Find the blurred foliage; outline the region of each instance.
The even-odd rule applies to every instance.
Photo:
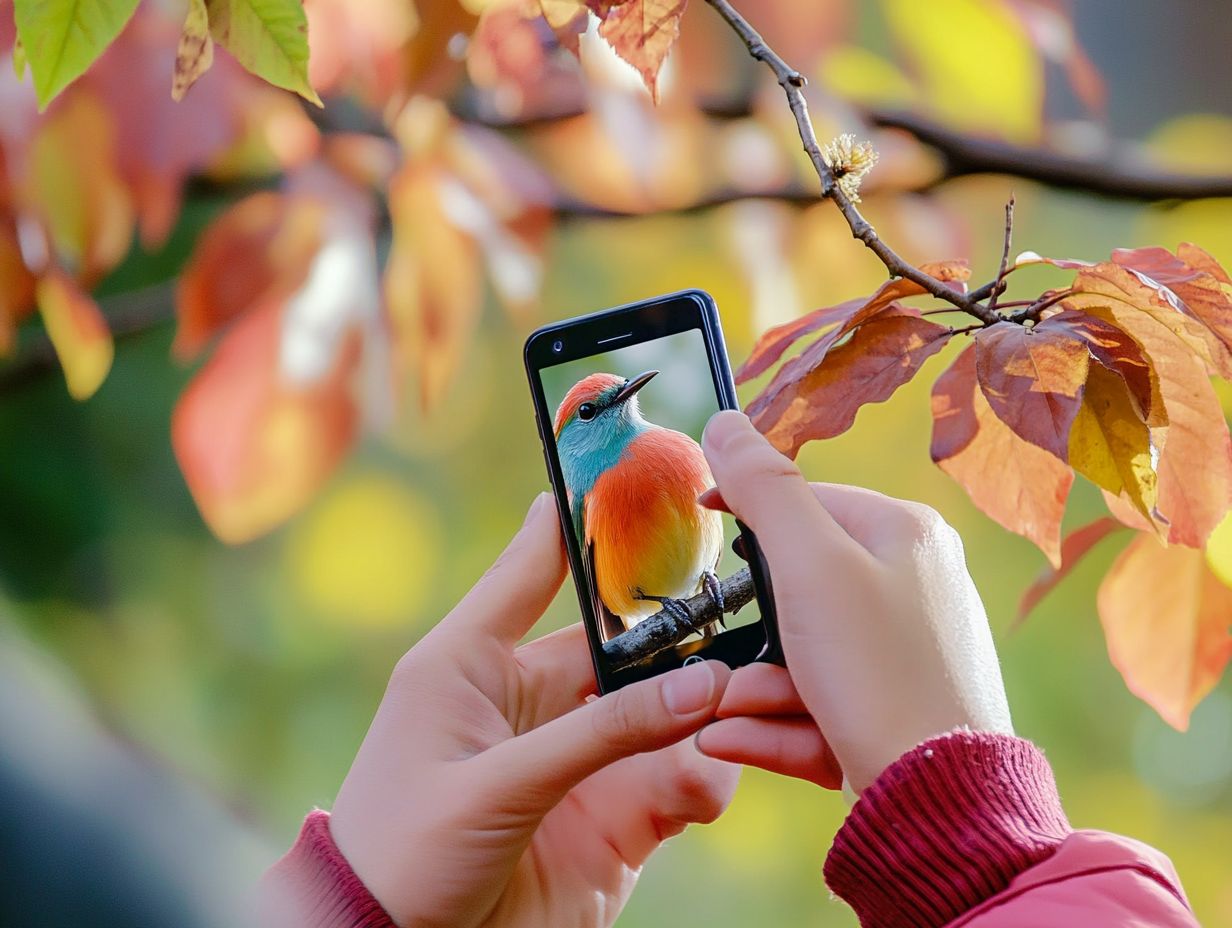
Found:
[[[545,479],[520,362],[520,342],[534,324],[675,289],[701,286],[717,298],[733,359],[742,359],[765,327],[877,288],[885,272],[830,208],[753,199],[673,214],[613,218],[566,210],[548,229],[539,212],[520,209],[540,189],[532,179],[509,218],[474,154],[493,151],[491,137],[464,132],[428,107],[391,126],[400,146],[442,141],[424,170],[402,168],[393,214],[440,215],[441,202],[415,199],[421,177],[461,179],[468,242],[450,253],[473,278],[473,307],[423,277],[403,319],[422,332],[425,306],[453,311],[435,332],[456,376],[423,381],[422,348],[411,339],[393,360],[397,401],[383,410],[298,516],[238,548],[221,544],[203,523],[172,450],[172,410],[199,368],[169,363],[175,331],[163,320],[117,340],[112,370],[87,404],[73,402],[55,371],[35,364],[4,380],[0,414],[0,617],[69,667],[105,722],[271,835],[270,850],[288,845],[306,808],[331,803],[398,656],[434,624],[496,555]],[[1048,750],[1073,824],[1125,832],[1171,855],[1200,918],[1211,924],[1232,923],[1232,684],[1225,678],[1178,735],[1129,693],[1107,658],[1093,593],[1120,544],[1101,545],[1017,632],[1008,631],[1019,595],[1044,565],[1038,550],[988,521],[947,476],[929,464],[928,383],[906,385],[891,403],[864,407],[850,433],[803,449],[799,462],[811,478],[853,482],[934,505],[960,530],[998,638],[1018,730]],[[1043,63],[1015,52],[1002,3],[955,2],[943,33],[893,28],[906,4],[776,3],[763,6],[767,32],[836,95],[817,102],[820,135],[852,122],[851,101],[914,106],[961,129],[985,129],[1006,139],[1064,138],[1064,120],[1026,125],[1021,107],[1047,105],[1070,115],[1094,94],[1063,40]],[[789,188],[802,173],[777,97],[748,120],[703,121],[672,94],[739,95],[750,83],[742,49],[723,43],[694,2],[684,26],[680,66],[666,76],[662,109],[650,112],[610,64],[594,63],[607,108],[514,136],[545,166],[553,187],[591,209],[645,212],[693,204],[716,191]],[[892,132],[877,136],[884,160],[863,191],[867,215],[906,258],[917,261],[965,255],[977,269],[996,268],[1002,204],[1011,187],[1017,198],[1016,241],[1048,254],[1101,257],[1114,247],[1198,241],[1227,266],[1232,264],[1231,200],[1210,199],[1154,206],[1088,197],[998,175],[946,179],[935,155]],[[620,925],[710,924],[853,925],[849,911],[826,897],[819,866],[846,809],[838,797],[748,770],[731,811],[719,822],[672,840],[647,870]],[[178,276],[207,226],[237,202],[229,183],[296,168],[321,140],[300,109],[252,90],[225,140],[171,150],[142,186],[132,164],[115,168],[135,191],[132,215],[146,248],[86,250],[72,221],[59,236],[107,316],[131,294]],[[1205,67],[1203,86],[1175,81],[1121,30],[1144,19],[1107,2],[1101,30],[1078,31],[1110,87],[1111,134],[1137,135],[1140,124],[1116,121],[1120,99],[1140,96],[1156,130],[1140,141],[1157,163],[1192,172],[1226,172],[1231,112],[1176,115],[1231,78],[1226,57],[1215,54],[1225,17],[1196,9],[1156,25],[1162,43],[1181,35],[1212,53],[1187,55],[1186,68]],[[360,74],[346,65],[377,36],[396,44],[413,32],[388,1],[368,6],[372,19],[347,19],[348,2],[309,4],[309,21],[351,23],[309,61],[313,85],[379,101],[391,85],[385,57]],[[333,166],[364,180],[392,170],[382,148],[330,148]],[[221,86],[252,86],[223,55],[184,101],[204,107]],[[1077,488],[1065,526],[1081,525],[1105,511],[1097,490]],[[535,633],[574,621],[574,593],[567,586]],[[14,336],[22,365],[43,336],[37,320],[23,318]],[[54,205],[116,181],[87,174],[83,188],[39,187]],[[539,300],[518,299],[528,254],[542,258]],[[950,70],[990,55],[977,97]],[[376,257],[429,245],[383,231],[374,238]],[[509,91],[478,95],[487,118],[509,118]],[[179,211],[179,182],[209,165],[212,182],[189,187]],[[0,60],[0,105],[15,98],[8,60]],[[67,92],[109,81],[105,55],[99,69]],[[44,143],[70,164],[77,155],[69,139]],[[1226,553],[1232,533],[1225,522],[1210,549]],[[160,94],[170,90],[170,55],[156,77]],[[955,346],[927,364],[934,375],[956,354]],[[972,46],[982,54],[959,62],[947,49]],[[417,401],[428,388],[440,394],[430,412]],[[817,24],[793,37],[793,16]],[[477,5],[455,26],[469,30]],[[227,283],[225,262],[210,280]]]

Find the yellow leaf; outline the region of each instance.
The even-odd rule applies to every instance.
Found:
[[[1073,469],[1113,495],[1125,493],[1136,509],[1149,519],[1156,501],[1157,476],[1152,463],[1149,427],[1137,416],[1129,392],[1120,378],[1098,365],[1091,365],[1082,404],[1070,432],[1069,460]]]
[[[70,395],[77,400],[84,400],[93,395],[105,379],[111,366],[114,352],[113,340],[105,319],[94,300],[63,272],[54,269],[37,282],[36,299],[48,334],[62,366]]]
[[[1044,95],[1043,65],[1023,26],[1005,3],[994,0],[934,0],[930,4],[911,0],[881,0],[889,27],[920,79],[923,99],[936,117],[955,128],[983,135],[994,134],[1019,142],[1035,141],[1039,136]]]
[[[844,45],[826,52],[820,64],[820,79],[827,88],[839,96],[862,105],[875,106],[908,107],[916,101],[916,90],[911,82],[894,63],[860,46]]]
[[[212,65],[214,53],[213,41],[209,32],[209,20],[205,0],[190,0],[189,9],[178,44],[171,94],[175,101],[181,101],[187,91]]]
[[[1213,531],[1207,540],[1206,555],[1210,568],[1223,583],[1232,588],[1232,510]]]

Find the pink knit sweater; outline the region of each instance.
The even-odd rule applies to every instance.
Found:
[[[1071,830],[1061,807],[1052,773],[1041,752],[1027,741],[1000,735],[957,733],[929,741],[899,759],[862,795],[835,839],[823,871],[830,888],[853,907],[865,928],[900,928],[1069,926],[1112,928],[1145,925],[1173,928],[1198,925],[1167,857],[1137,841],[1101,832]],[[266,923],[321,928],[395,928],[391,920],[353,872],[330,838],[327,812],[315,811],[308,816],[295,846],[266,874],[262,895],[270,910]]]

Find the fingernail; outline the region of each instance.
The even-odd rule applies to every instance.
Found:
[[[720,452],[730,440],[749,428],[749,420],[743,413],[733,410],[723,410],[711,417],[704,431],[703,438],[703,444],[707,449]]]
[[[665,676],[662,693],[664,704],[671,713],[682,716],[694,714],[711,703],[716,683],[715,674],[709,662],[701,662],[673,672]]]
[[[533,501],[527,513],[523,524],[524,526],[530,524],[542,509],[549,499],[550,494],[546,492],[540,492]]]

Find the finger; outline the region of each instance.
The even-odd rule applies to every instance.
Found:
[[[522,679],[522,691],[532,695],[522,701],[530,713],[526,718],[517,720],[515,731],[531,730],[581,705],[586,697],[598,691],[586,630],[579,622],[518,647],[515,652],[515,661]]]
[[[702,444],[723,501],[734,515],[752,529],[765,553],[773,574],[814,576],[819,558],[844,560],[860,549],[824,509],[794,463],[771,446],[742,413],[728,410],[717,413],[707,424]]]
[[[708,756],[720,760],[761,768],[775,773],[808,781],[829,789],[841,789],[843,777],[841,769],[827,742],[810,716],[790,717],[745,717],[720,720],[704,728],[695,739],[699,750]]]
[[[917,537],[917,526],[938,518],[925,504],[894,498],[870,489],[855,486],[827,483],[812,483],[811,487],[816,498],[849,535],[878,558],[886,558],[901,549],[904,539],[909,540]]]
[[[683,831],[689,824],[713,822],[726,809],[734,794],[741,768],[737,765],[718,761],[701,754],[689,738],[667,748],[618,761],[588,778],[570,793],[585,809],[587,819],[610,846],[614,848],[628,866],[638,869],[663,841]]]
[[[511,643],[522,637],[543,614],[563,582],[566,563],[559,521],[551,495],[543,492],[535,499],[520,530],[496,561],[441,625],[469,625],[472,631],[493,635]]]
[[[688,737],[713,718],[732,671],[719,661],[707,661],[635,683],[586,704],[538,728],[499,744],[475,758],[499,781],[509,811],[527,815],[544,814],[571,789],[592,774],[623,758],[662,748]]]
[[[731,677],[717,712],[717,718],[721,719],[740,716],[787,716],[807,714],[807,710],[787,669],[781,666],[764,663],[754,663],[736,670]]]

